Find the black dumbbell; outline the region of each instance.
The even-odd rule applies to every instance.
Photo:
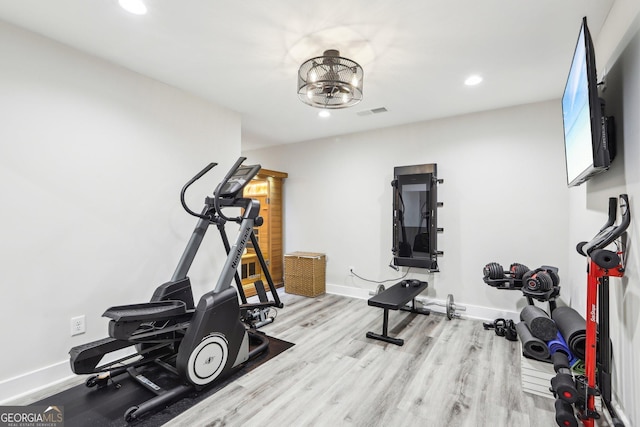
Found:
[[[523,278],[524,274],[528,272],[529,268],[526,266],[522,264],[518,263],[512,263],[510,267],[510,272],[511,274],[514,279],[519,280]]]
[[[504,272],[503,267],[499,264],[495,262],[491,262],[486,265],[483,270],[484,279],[495,280],[504,279]]]
[[[522,278],[523,282],[523,285],[527,290],[537,292],[545,292],[550,290],[559,284],[559,277],[556,272],[550,269],[538,268],[524,274]]]

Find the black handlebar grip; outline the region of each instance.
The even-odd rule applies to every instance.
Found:
[[[613,242],[624,233],[630,224],[630,212],[628,198],[628,194],[621,194],[619,197],[620,200],[621,214],[622,217],[620,222],[612,231],[602,243],[597,246],[597,249],[602,249]]]
[[[230,169],[224,178],[222,182],[225,183],[227,182],[240,166],[246,159],[246,157],[239,157],[238,159]]]
[[[613,197],[609,198],[608,219],[606,223],[601,229],[601,231],[614,224],[617,216],[617,198]]]
[[[593,239],[585,244],[579,244],[576,248],[581,255],[589,256],[593,250],[606,248],[610,244],[624,234],[630,223],[630,212],[628,198],[628,194],[623,194],[619,195],[621,214],[621,220],[619,224],[615,226],[616,210],[615,198],[609,198],[609,217],[605,225]]]
[[[197,213],[193,211],[188,207],[186,203],[185,196],[186,191],[193,183],[199,179],[218,164],[213,162],[210,163],[185,184],[182,189],[180,195],[180,200],[182,205],[186,212],[193,216],[205,219],[207,218]]]
[[[211,169],[217,165],[218,164],[213,162],[211,163],[210,163],[203,169],[197,174],[192,178],[191,182],[194,182],[199,179],[205,174],[211,170]]]
[[[626,194],[622,194],[618,197],[620,198],[620,203],[621,217],[622,215],[621,222],[620,226],[625,230],[627,229],[630,223],[630,213],[628,195]]]

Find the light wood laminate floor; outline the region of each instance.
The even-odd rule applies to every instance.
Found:
[[[440,314],[423,315],[389,311],[389,335],[405,339],[404,347],[366,338],[366,331],[381,332],[383,310],[368,306],[366,301],[326,294],[313,299],[283,293],[284,308],[279,311],[275,322],[260,329],[271,336],[295,343],[293,347],[243,376],[167,423],[166,427],[261,426],[329,426],[514,427],[555,427],[553,400],[524,393],[521,386],[519,345],[485,330],[480,321],[456,319],[450,321]],[[83,378],[79,377],[18,400],[12,404],[27,404],[82,382]]]
[[[293,347],[171,421],[167,426],[467,426],[555,426],[553,400],[524,393],[521,386],[518,345],[483,329],[481,321],[448,319],[436,313],[428,316],[390,311],[390,335],[402,337],[406,341],[402,347],[366,338],[366,331],[381,332],[383,310],[368,306],[366,301],[330,295],[313,298],[284,295],[285,308],[279,311],[276,321],[261,330],[272,336],[295,343]]]

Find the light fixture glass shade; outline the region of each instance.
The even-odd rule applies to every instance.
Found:
[[[142,0],[119,0],[119,5],[124,9],[129,12],[133,14],[139,15],[143,15],[147,13],[147,8],[145,4],[144,4]]]
[[[323,56],[312,58],[304,62],[300,67],[298,73],[298,95],[301,101],[311,106],[328,109],[336,109],[349,107],[361,101],[363,96],[363,70],[361,66],[352,60],[339,56],[339,50],[326,50]]]

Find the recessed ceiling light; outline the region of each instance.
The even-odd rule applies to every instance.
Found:
[[[318,114],[319,117],[323,118],[327,118],[331,116],[330,112],[327,110],[321,110]]]
[[[483,80],[483,78],[481,76],[477,75],[471,75],[466,79],[464,83],[468,86],[473,86],[478,84],[482,82]]]
[[[144,3],[140,0],[119,0],[119,5],[124,9],[129,12],[133,14],[139,15],[143,15],[147,13],[147,8]]]

